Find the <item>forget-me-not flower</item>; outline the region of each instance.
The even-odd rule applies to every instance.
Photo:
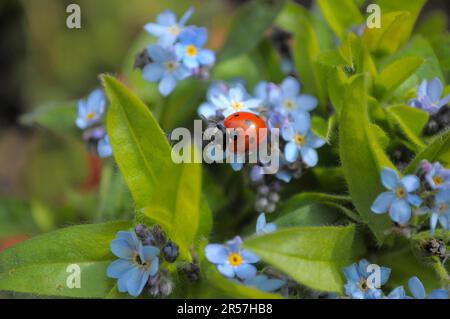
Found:
[[[102,158],[106,158],[111,156],[112,154],[112,149],[108,135],[104,135],[99,141],[97,145],[97,151],[98,155]]]
[[[450,99],[450,93],[441,99],[443,91],[443,84],[439,78],[435,77],[429,83],[425,78],[417,88],[417,97],[409,102],[410,106],[412,106],[423,110],[431,114],[435,113],[443,106],[449,103]]]
[[[142,291],[148,280],[151,276],[155,276],[158,271],[159,263],[158,254],[159,256],[159,248],[150,245],[144,246],[133,231],[119,231],[110,246],[113,254],[119,258],[119,259],[111,263],[107,270],[107,277],[118,279],[118,288],[119,292],[127,292],[131,295],[137,297]]]
[[[345,285],[345,294],[355,299],[379,299],[383,296],[380,287],[371,287],[371,284],[368,283],[368,279],[372,272],[369,272],[368,266],[371,264],[367,260],[363,259],[359,263],[355,263],[343,269],[343,271],[347,281]],[[390,275],[391,269],[386,267],[380,267],[380,285],[384,285],[388,280]]]
[[[434,189],[446,188],[450,187],[450,170],[448,169],[443,168],[441,164],[438,162],[436,162],[431,165],[431,167],[425,176],[426,179],[431,188]]]
[[[285,157],[288,162],[295,162],[300,154],[301,157],[304,163],[310,167],[314,167],[318,162],[318,155],[316,149],[324,145],[325,141],[314,135],[310,130],[310,118],[308,113],[302,112],[297,115],[294,122],[282,129],[281,132],[282,138],[287,142],[284,149],[284,153]]]
[[[106,105],[106,97],[101,89],[97,89],[90,93],[86,100],[80,100],[78,103],[78,113],[76,121],[76,125],[81,129],[85,129],[91,126],[100,120],[102,116],[105,111]]]
[[[411,293],[414,297],[407,296],[405,290],[402,286],[396,288],[390,292],[387,299],[448,299],[448,291],[444,289],[434,289],[427,297],[425,288],[419,278],[415,277],[411,277],[408,282],[408,286]]]
[[[226,94],[219,94],[211,96],[211,101],[223,114],[226,117],[234,113],[244,111],[251,112],[255,113],[255,109],[261,105],[261,100],[250,97],[246,91],[242,84],[234,84],[229,90]]]
[[[171,10],[167,10],[163,12],[157,16],[157,23],[149,23],[144,26],[144,29],[149,33],[159,38],[159,43],[165,46],[173,44],[178,38],[181,33],[185,27],[186,23],[191,16],[194,10],[191,7],[182,17],[178,23],[175,14]]]
[[[201,66],[212,65],[215,61],[215,55],[213,51],[208,49],[204,49],[203,47],[207,40],[207,28],[196,27],[192,26],[184,29],[180,35],[179,42],[175,44],[175,49],[177,54],[181,59],[182,63],[187,67],[191,69],[195,69]]]
[[[420,197],[411,193],[418,189],[420,185],[420,181],[418,177],[414,175],[407,175],[400,179],[398,175],[394,170],[387,168],[383,168],[381,174],[381,179],[382,183],[389,191],[381,193],[376,199],[371,208],[372,211],[377,214],[382,214],[388,212],[392,220],[400,224],[406,224],[409,220],[411,216],[411,205],[419,207],[422,202]]]
[[[245,280],[244,279],[244,284],[247,286],[255,287],[257,289],[261,291],[268,292],[272,292],[277,290],[281,288],[286,282],[285,280],[277,279],[271,279],[269,278],[265,275],[257,275],[253,277]]]
[[[167,96],[174,90],[177,80],[182,80],[190,76],[191,72],[187,67],[180,63],[180,61],[174,50],[170,48],[165,48],[159,45],[150,45],[147,50],[153,62],[145,66],[142,71],[144,79],[150,82],[159,82],[159,90],[162,95]]]
[[[438,221],[443,229],[448,230],[450,226],[450,188],[442,189],[436,194],[434,202],[434,206],[431,210],[430,225],[431,233],[434,234]]]
[[[278,229],[277,228],[276,224],[272,223],[268,223],[266,222],[266,218],[264,213],[261,213],[258,218],[257,220],[256,227],[256,234],[260,235],[262,234],[266,234],[274,232]]]
[[[278,90],[275,93],[271,94],[271,101],[278,111],[287,114],[292,115],[295,117],[298,112],[307,112],[313,110],[317,105],[317,99],[310,95],[304,94],[300,94],[300,85],[298,81],[293,77],[287,77],[280,85]]]
[[[256,276],[256,268],[251,264],[258,262],[260,258],[248,250],[241,249],[242,239],[238,236],[229,241],[225,245],[215,244],[210,244],[205,247],[205,256],[211,263],[215,264],[219,272],[223,275],[229,278],[233,278],[236,276],[244,280]]]
[[[216,116],[218,112],[221,113],[217,107],[211,100],[212,97],[222,94],[224,95],[228,94],[229,88],[227,84],[223,82],[217,81],[211,84],[208,88],[206,95],[206,102],[203,102],[199,107],[197,113],[201,116],[205,117],[207,119]]]

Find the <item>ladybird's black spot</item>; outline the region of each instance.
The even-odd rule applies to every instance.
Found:
[[[234,117],[239,117],[239,115],[240,114],[236,113],[235,112]]]

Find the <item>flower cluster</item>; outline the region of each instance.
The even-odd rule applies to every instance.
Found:
[[[300,83],[294,77],[290,76],[283,80],[280,85],[264,81],[257,84],[254,89],[252,95],[248,93],[242,82],[237,81],[232,83],[216,82],[209,87],[207,94],[207,100],[199,106],[198,113],[201,117],[219,126],[223,126],[223,118],[242,111],[258,114],[265,120],[269,129],[280,129],[282,140],[278,150],[271,149],[279,156],[280,168],[275,175],[277,179],[287,183],[294,177],[299,177],[303,168],[316,166],[318,162],[318,155],[316,150],[325,144],[325,141],[315,135],[311,130],[311,118],[310,113],[317,105],[317,99],[309,94],[300,94]],[[265,166],[259,164],[253,166],[250,171],[250,179],[257,184],[263,183]],[[274,211],[268,208],[270,203],[266,205],[258,205],[258,211]],[[233,170],[239,170],[243,168],[243,163],[232,163]],[[274,204],[279,201],[275,199]]]
[[[112,150],[108,136],[101,122],[103,116],[106,110],[107,102],[104,92],[100,89],[96,89],[90,93],[86,100],[79,100],[77,107],[77,112],[76,125],[84,131],[83,137],[99,156],[104,158],[112,156]]]
[[[194,11],[190,8],[179,21],[171,10],[167,10],[157,16],[157,23],[148,23],[143,28],[150,34],[158,38],[158,43],[150,45],[144,52],[144,57],[139,55],[135,65],[142,68],[142,75],[145,80],[151,82],[159,82],[159,90],[162,95],[167,96],[175,89],[177,81],[182,80],[193,75],[201,75],[208,72],[207,70],[215,63],[215,55],[213,51],[204,48],[208,36],[206,28],[194,26],[185,26]]]
[[[172,264],[178,258],[178,246],[171,241],[166,239],[166,234],[158,225],[154,225],[150,230],[142,225],[138,225],[135,230],[127,231],[119,231],[110,246],[113,254],[119,259],[111,263],[107,270],[107,277],[118,279],[117,287],[119,292],[128,293],[132,296],[136,297],[140,295],[147,285],[149,295],[165,297],[171,294],[174,288],[174,284],[170,277],[169,272],[165,269],[160,269],[160,262],[165,261]]]
[[[205,256],[210,262],[216,265],[217,269],[223,276],[245,285],[254,287],[261,291],[270,292],[280,289],[286,282],[280,279],[270,278],[266,275],[261,273],[259,275],[257,269],[253,264],[259,262],[260,258],[253,253],[241,247],[242,243],[242,239],[237,235],[235,238],[229,241],[225,245],[217,244],[208,244],[205,248]],[[276,225],[271,223],[266,223],[265,215],[262,214],[258,217],[256,229],[257,234],[264,234],[276,231]]]
[[[430,229],[433,234],[438,222],[444,230],[450,229],[450,170],[443,168],[439,162],[432,164],[427,161],[423,161],[420,166],[417,175],[407,175],[400,179],[397,173],[393,170],[388,168],[384,168],[381,173],[381,179],[383,186],[389,190],[380,194],[376,199],[371,208],[374,213],[381,214],[388,212],[392,221],[401,225],[406,225],[411,218],[413,211],[418,215],[430,214]]]
[[[347,281],[344,288],[345,292],[345,295],[353,299],[423,299],[448,299],[449,295],[448,291],[444,289],[439,289],[433,290],[427,297],[425,289],[421,281],[416,277],[410,278],[408,282],[409,289],[413,297],[407,296],[403,285],[393,289],[386,297],[380,287],[387,283],[392,269],[385,267],[380,267],[377,265],[371,264],[367,260],[363,259],[358,262],[342,269]],[[375,268],[380,269],[377,275]],[[369,266],[377,266],[372,268]],[[374,277],[379,276],[379,278]]]

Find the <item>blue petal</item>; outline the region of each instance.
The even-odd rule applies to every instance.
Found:
[[[398,186],[399,180],[398,174],[392,169],[388,168],[383,168],[381,172],[381,179],[382,183],[387,189],[392,190]]]
[[[293,126],[296,132],[300,133],[300,134],[305,136],[309,130],[311,126],[311,121],[310,116],[308,112],[296,112]]]
[[[291,162],[295,162],[298,157],[298,155],[299,151],[297,146],[294,142],[290,142],[286,144],[284,149],[284,153],[287,161]]]
[[[308,132],[307,136],[306,137],[306,143],[305,145],[315,149],[318,148],[319,148],[325,144],[326,142],[326,141],[313,134],[312,132]]]
[[[422,283],[418,278],[414,276],[409,279],[408,284],[410,290],[413,295],[416,299],[425,299],[426,295],[426,292],[424,287]]]
[[[358,271],[361,276],[365,278],[366,277],[370,274],[367,269],[370,264],[369,260],[363,259],[359,261],[358,266]]]
[[[217,267],[218,271],[223,275],[227,277],[232,278],[235,276],[235,270],[231,265],[227,264],[218,264]]]
[[[119,278],[129,270],[133,267],[133,265],[129,260],[119,259],[114,261],[108,266],[107,271],[107,276],[111,278]]]
[[[136,267],[131,271],[126,284],[128,292],[130,295],[135,297],[139,296],[148,280],[150,275],[149,272],[143,270]]]
[[[102,158],[106,158],[111,156],[112,154],[112,148],[110,143],[109,138],[106,134],[98,143],[97,148],[98,155]]]
[[[229,89],[229,96],[232,101],[238,102],[242,101],[247,94],[245,90],[242,85],[239,84]]]
[[[199,67],[200,65],[197,56],[192,57],[185,55],[183,58],[183,64],[190,69],[195,69]]]
[[[264,213],[262,213],[258,216],[256,224],[256,232],[257,234],[261,233],[266,224],[266,218]]]
[[[163,36],[166,32],[167,34],[167,26],[163,26],[158,24],[153,23],[149,23],[144,26],[144,30],[148,32],[150,34],[157,37]]]
[[[429,83],[427,89],[427,94],[430,98],[432,102],[436,102],[439,100],[443,90],[443,86],[439,78],[435,77]]]
[[[437,212],[433,212],[430,218],[430,224],[431,234],[434,234],[437,224],[439,217],[439,213]]]
[[[89,95],[88,100],[88,107],[89,111],[93,112],[98,115],[100,115],[104,112],[106,104],[106,99],[104,94],[102,90],[100,89],[96,89],[98,90],[95,90]]]
[[[380,267],[381,276],[380,281],[381,285],[385,285],[389,278],[391,273],[391,269],[387,267]]]
[[[159,63],[166,61],[168,57],[168,52],[162,46],[154,44],[155,45],[149,45],[147,49],[149,56],[154,62]]]
[[[443,289],[438,289],[431,291],[428,297],[428,299],[449,299],[449,293],[447,290]]]
[[[412,192],[418,189],[420,185],[420,180],[417,176],[413,175],[406,175],[401,181],[402,184],[407,192]]]
[[[122,239],[128,242],[129,246],[134,248],[138,246],[139,241],[134,231],[118,231],[116,235],[116,239]]]
[[[133,265],[129,270],[122,274],[123,275],[119,278],[117,283],[119,292],[120,292],[124,293],[127,292],[127,282],[130,276],[137,267],[136,267]]]
[[[407,197],[408,202],[412,205],[416,207],[419,207],[421,205],[422,201],[422,200],[418,195],[412,194],[408,194]]]
[[[216,115],[216,107],[213,105],[209,103],[205,102],[200,105],[197,112],[200,116],[202,116],[206,118],[208,118],[212,117]]]
[[[227,244],[227,246],[231,252],[239,252],[242,244],[242,239],[238,236],[237,236],[231,240],[227,241],[226,246]]]
[[[406,294],[403,286],[398,286],[400,287],[397,287],[390,292],[387,297],[389,298],[387,299],[404,299],[406,296]]]
[[[293,77],[289,76],[291,77],[288,77],[282,82],[280,86],[282,91],[285,98],[295,98],[298,94],[300,90],[300,85],[297,80]]]
[[[439,101],[438,106],[439,108],[445,105],[447,105],[450,101],[450,94],[447,95]]]
[[[281,134],[282,138],[286,141],[290,141],[294,138],[295,132],[293,126],[289,125],[288,125],[281,128]]]
[[[133,255],[133,249],[128,243],[128,242],[122,239],[116,239],[112,241],[111,242],[110,247],[113,254],[118,257],[124,259],[131,259]]]
[[[179,65],[177,69],[176,69],[174,73],[175,77],[179,80],[182,80],[192,75],[192,71],[190,69],[183,65]]]
[[[344,274],[348,281],[356,282],[360,280],[360,276],[358,270],[357,264],[355,263],[351,265],[344,268],[343,270]]]
[[[165,10],[164,12],[160,13],[157,17],[157,23],[163,25],[168,26],[172,26],[176,24],[176,17],[174,13],[170,10]]]
[[[421,98],[427,95],[427,88],[428,84],[426,79],[424,79],[420,84],[417,89],[417,97],[420,98]]]
[[[162,95],[165,96],[169,95],[174,89],[176,85],[176,80],[174,76],[172,75],[166,74],[162,79],[159,85],[159,90]]]
[[[159,81],[162,77],[165,71],[164,67],[162,64],[156,63],[150,63],[145,66],[142,71],[142,75],[144,79],[145,80],[151,82],[155,82]]]
[[[192,7],[188,9],[182,17],[179,22],[180,25],[182,26],[186,25],[185,24],[189,19],[192,15],[194,11],[194,10]]]
[[[313,96],[304,94],[302,95],[300,95],[297,99],[297,105],[298,105],[300,110],[309,111],[313,110],[317,105],[318,103],[317,99]]]
[[[389,210],[389,213],[392,220],[400,224],[406,224],[409,220],[411,216],[411,208],[407,201],[403,199],[396,199],[392,204]]]
[[[251,109],[253,109],[258,107],[262,105],[262,101],[258,99],[249,99],[245,101],[245,107]]]
[[[151,263],[149,271],[149,275],[152,276],[156,275],[157,271],[158,273],[159,263],[159,258],[154,258]]]
[[[300,150],[303,162],[309,167],[313,167],[317,165],[318,161],[318,155],[316,150],[312,148],[308,147],[302,147]]]
[[[241,257],[243,258],[243,262],[248,263],[255,263],[259,261],[260,259],[260,257],[259,257],[250,251],[246,250],[242,250],[240,253]]]
[[[141,260],[145,261],[149,261],[155,258],[159,255],[160,251],[159,248],[149,245],[145,246],[142,246],[140,250],[140,256]]]
[[[228,252],[226,248],[222,245],[218,244],[208,244],[205,248],[205,255],[208,260],[212,263],[217,264],[222,264],[226,262],[228,258]]]
[[[374,203],[372,204],[371,209],[374,213],[379,214],[386,213],[389,209],[396,197],[394,193],[389,191],[390,192],[384,192],[379,195],[376,199]]]
[[[256,274],[256,269],[253,265],[249,264],[242,264],[236,267],[235,268],[235,272],[238,277],[242,279],[247,279],[255,276]]]

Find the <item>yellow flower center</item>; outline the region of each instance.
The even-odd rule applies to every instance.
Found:
[[[243,105],[243,103],[239,102],[233,102],[232,101],[231,106],[234,110],[238,110],[237,111],[242,109]]]
[[[96,114],[93,112],[89,112],[86,116],[86,120],[89,121],[90,121],[95,118]]]
[[[191,57],[193,57],[197,55],[197,48],[193,45],[188,45],[186,48],[186,54]]]
[[[364,292],[367,292],[369,289],[369,287],[368,287],[366,279],[362,279],[359,283],[359,285],[358,285],[360,290]]]
[[[174,25],[169,28],[169,33],[173,34],[172,35],[176,36],[180,34],[181,30],[178,26],[179,25]]]
[[[293,109],[295,105],[294,101],[293,101],[289,99],[287,100],[285,100],[284,103],[284,107],[289,110],[292,110]]]
[[[239,266],[242,262],[242,257],[237,253],[231,253],[228,258],[230,265],[235,266]]]
[[[432,178],[434,183],[438,186],[443,184],[444,182],[444,180],[442,176],[436,175]]]
[[[304,136],[300,134],[295,134],[294,139],[295,143],[299,145],[303,145],[305,142]]]
[[[147,269],[150,265],[148,262],[144,261],[142,261],[138,252],[134,250],[132,260],[135,265],[141,268],[143,268]]]
[[[176,62],[174,61],[169,61],[165,62],[165,67],[167,71],[172,72],[176,69]]]
[[[405,192],[403,188],[402,187],[398,187],[395,192],[395,193],[398,198],[404,198],[405,196]]]

